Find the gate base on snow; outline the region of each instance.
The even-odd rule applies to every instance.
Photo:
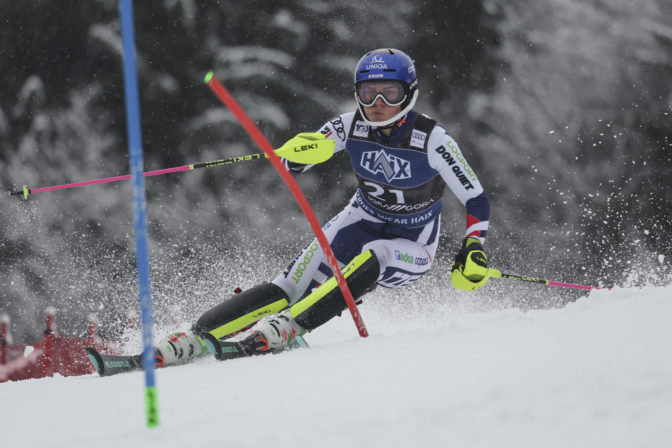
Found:
[[[8,316],[4,315],[0,317],[0,383],[8,381],[17,381],[27,379],[49,377],[58,374],[64,376],[75,376],[93,373],[95,370],[88,360],[84,350],[88,346],[93,347],[100,351],[114,353],[119,351],[119,343],[101,340],[96,334],[96,319],[94,315],[89,316],[87,338],[74,338],[58,334],[55,330],[55,310],[49,309],[46,316],[46,327],[43,339],[33,345],[9,344],[9,328],[10,320]]]

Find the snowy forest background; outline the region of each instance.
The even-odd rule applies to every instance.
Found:
[[[145,162],[147,171],[260,152],[201,80],[212,69],[277,147],[299,131],[315,130],[332,116],[355,108],[351,84],[354,66],[363,52],[380,47],[402,48],[414,58],[421,84],[417,109],[436,118],[455,138],[486,189],[493,207],[487,249],[492,265],[509,272],[569,282],[604,285],[663,284],[671,281],[672,233],[672,0],[490,0],[385,2],[293,0],[280,2],[167,0],[134,4]],[[118,12],[116,1],[1,0],[0,17],[0,183],[5,191],[54,185],[129,173],[128,164]],[[309,226],[269,163],[260,161],[146,179],[150,231],[155,318],[161,323],[189,321],[228,296],[237,285],[245,288],[273,277],[311,237]],[[42,333],[45,308],[55,306],[60,330],[73,335],[84,334],[86,315],[97,313],[104,337],[116,338],[138,312],[130,184],[120,183],[36,194],[27,201],[0,196],[0,312],[12,316],[14,340],[32,341]],[[397,291],[379,291],[371,298],[422,307],[423,301],[446,300],[486,307],[544,308],[575,299],[577,294],[499,280],[468,296],[451,290],[448,270],[464,228],[464,210],[448,192],[443,215],[442,250],[433,270],[419,284]],[[322,223],[343,208],[356,186],[344,153],[298,178]]]

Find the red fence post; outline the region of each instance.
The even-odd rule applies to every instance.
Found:
[[[47,310],[46,327],[45,334],[44,361],[43,365],[44,369],[44,376],[53,376],[52,361],[53,346],[54,332],[54,321],[55,309],[50,307]]]
[[[0,317],[0,365],[5,365],[7,362],[8,338],[9,327],[10,319],[7,314],[3,314]]]
[[[95,345],[98,339],[96,333],[97,321],[97,316],[94,314],[89,314],[88,319],[88,326],[87,345],[91,346]]]

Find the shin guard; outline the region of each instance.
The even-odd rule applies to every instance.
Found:
[[[284,291],[273,283],[264,283],[244,291],[232,297],[228,300],[210,309],[201,316],[193,327],[193,331],[199,335],[205,332],[212,334],[218,340],[246,328],[265,316],[277,313],[289,306],[289,302]]]
[[[291,315],[300,326],[308,330],[316,328],[342,312],[346,307],[346,303],[338,285],[335,277],[332,277],[307,296],[295,304],[290,309]],[[342,271],[348,286],[355,300],[374,289],[380,273],[379,261],[373,251],[367,250],[353,259]]]

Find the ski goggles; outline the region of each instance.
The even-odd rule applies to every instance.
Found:
[[[403,103],[407,96],[406,86],[404,82],[393,80],[379,80],[377,81],[364,81],[359,83],[356,87],[356,94],[358,102],[365,107],[369,107],[373,105],[379,97],[389,106],[396,106]]]

